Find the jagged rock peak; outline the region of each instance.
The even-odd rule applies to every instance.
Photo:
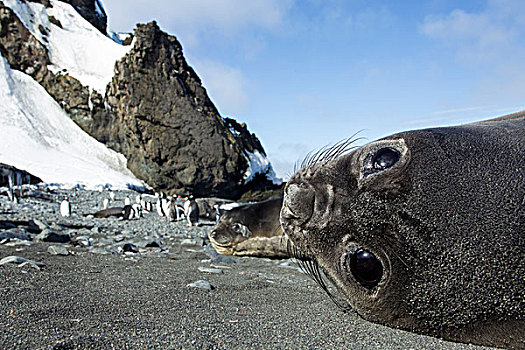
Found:
[[[136,25],[134,46],[127,55],[116,64],[114,77],[109,86],[107,94],[108,102],[117,119],[112,124],[114,128],[106,143],[127,157],[129,170],[155,188],[173,193],[192,193],[198,196],[218,196],[234,198],[242,194],[245,189],[245,173],[250,165],[247,156],[257,150],[264,154],[259,141],[242,126],[230,119],[223,119],[214,106],[195,71],[188,65],[183,55],[182,47],[176,38],[160,30],[156,22]],[[97,128],[102,132],[108,128]]]

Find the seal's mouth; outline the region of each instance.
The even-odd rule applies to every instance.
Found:
[[[212,244],[220,247],[227,248],[231,248],[233,244],[233,243],[230,237],[214,230],[210,232],[208,236]]]

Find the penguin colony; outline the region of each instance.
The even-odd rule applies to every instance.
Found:
[[[126,220],[137,219],[141,218],[144,212],[151,212],[156,211],[160,217],[164,217],[170,221],[186,221],[188,226],[198,226],[200,213],[198,204],[193,196],[184,197],[180,196],[167,196],[163,193],[155,193],[154,195],[146,194],[137,195],[133,202],[128,194],[124,199],[124,206],[119,205],[114,192],[108,189],[108,196],[103,199],[102,206],[103,209],[93,214],[96,217],[105,217],[114,216],[121,217]],[[71,216],[71,206],[70,198],[66,197],[60,204],[60,212],[63,217],[67,217]]]

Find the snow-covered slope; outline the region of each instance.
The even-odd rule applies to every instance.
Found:
[[[244,175],[244,179],[245,183],[249,182],[258,174],[265,174],[267,178],[271,182],[276,185],[281,185],[283,180],[277,177],[269,160],[265,155],[261,154],[258,150],[254,150],[254,153],[246,152],[246,158],[249,164],[249,166]]]
[[[4,58],[0,56],[0,162],[8,164],[27,171],[41,178],[44,182],[61,184],[65,186],[84,185],[91,188],[101,184],[110,184],[118,188],[124,188],[128,185],[143,186],[142,182],[136,179],[126,167],[126,159],[121,155],[111,150],[82,131],[36,81],[26,74],[11,69]]]
[[[69,4],[59,1],[51,0],[52,7],[48,8],[38,3],[28,2],[17,0],[3,0],[4,4],[12,9],[30,31],[48,50],[51,63],[49,69],[55,73],[61,71],[79,80],[84,86],[88,86],[104,95],[107,84],[111,81],[114,71],[115,62],[122,57],[130,50],[131,46],[122,46],[100,32],[87,21]],[[50,21],[49,15],[60,22],[62,28]],[[48,34],[42,33],[41,28],[45,29]]]

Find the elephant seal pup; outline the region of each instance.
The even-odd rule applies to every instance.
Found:
[[[525,349],[525,111],[491,120],[454,127],[433,128],[399,133],[347,152],[340,150],[326,152],[294,174],[286,186],[281,216],[282,228],[296,248],[296,254],[310,257],[334,284],[351,306],[365,319],[393,327],[454,341],[489,346]]]
[[[113,207],[101,210],[96,212],[92,214],[86,214],[89,215],[93,215],[94,217],[101,218],[107,218],[113,216],[117,217],[121,217],[127,220],[134,218],[136,216],[138,219],[139,215],[135,213],[135,209],[130,205],[126,205],[123,207]]]
[[[282,197],[276,199],[272,199],[258,203],[242,205],[225,212],[220,218],[218,223],[209,234],[209,238],[214,248],[220,253],[226,255],[249,256],[276,258],[289,258],[279,220],[279,215],[283,199]]]

